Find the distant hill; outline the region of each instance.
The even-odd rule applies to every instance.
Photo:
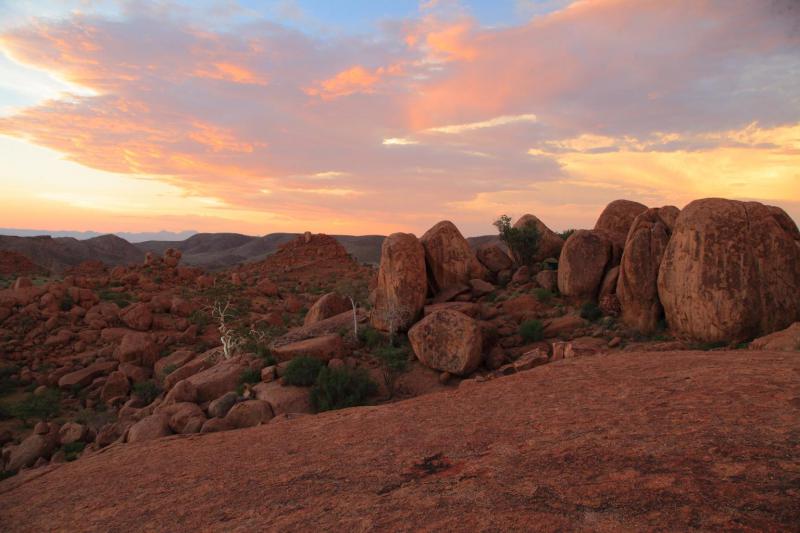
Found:
[[[297,237],[300,233],[274,233],[259,237],[233,233],[197,233],[184,240],[150,240],[133,244],[115,235],[107,235],[81,240],[69,237],[33,236],[27,237],[0,235],[0,249],[16,252],[24,255],[37,265],[54,272],[59,272],[91,259],[99,260],[108,265],[123,265],[142,262],[147,251],[162,255],[167,248],[179,249],[183,253],[182,263],[214,270],[222,269],[243,263],[262,260],[273,253],[283,244]],[[359,263],[379,264],[384,236],[376,235],[357,236],[333,235]],[[479,236],[466,239],[474,249],[488,242],[498,242],[497,236]]]
[[[144,258],[144,253],[134,245],[123,239],[114,235],[106,235],[83,240],[67,237],[53,238],[49,236],[23,237],[0,235],[0,250],[16,252],[23,255],[36,264],[52,272],[59,272],[88,260],[98,260],[110,265],[129,264],[141,262]]]
[[[279,246],[297,237],[299,233],[274,233],[260,237],[256,237],[233,233],[199,233],[183,241],[147,241],[135,245],[142,251],[162,254],[169,247],[179,249],[183,253],[182,263],[212,269],[221,269],[241,263],[261,260],[275,252]],[[362,236],[353,236],[333,235],[356,260],[362,263],[379,264],[381,247],[384,237],[376,235]]]

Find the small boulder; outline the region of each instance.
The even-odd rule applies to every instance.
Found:
[[[197,401],[198,394],[197,387],[187,379],[185,379],[178,382],[169,390],[164,399],[164,404],[191,402]]]
[[[212,433],[232,430],[235,429],[230,422],[225,419],[221,418],[209,418],[203,425],[200,432],[204,434],[208,433]]]
[[[297,357],[304,356],[316,358],[326,362],[333,358],[341,358],[344,354],[344,344],[340,335],[336,334],[325,335],[325,336],[307,339],[273,348],[271,351],[273,356],[280,361],[287,361]]]
[[[558,289],[562,295],[590,301],[596,299],[600,285],[606,272],[607,267],[612,259],[612,243],[602,234],[594,231],[578,230],[571,235],[564,244],[559,261],[558,278]]]
[[[218,398],[210,402],[208,409],[209,416],[215,418],[224,418],[230,410],[238,401],[238,395],[234,392],[228,392]]]
[[[257,399],[267,401],[272,408],[275,415],[290,413],[313,413],[313,411],[310,399],[309,389],[305,387],[287,386],[283,386],[276,382],[258,384],[253,389]]]
[[[110,372],[117,368],[118,363],[114,361],[100,361],[94,363],[87,367],[61,376],[58,381],[58,386],[63,389],[69,389],[75,387],[84,387],[92,383],[94,379]]]
[[[111,373],[102,388],[100,398],[103,403],[108,403],[113,399],[126,396],[130,390],[130,384],[124,373],[120,371],[116,371]]]
[[[501,246],[495,243],[490,243],[479,247],[476,251],[476,257],[489,271],[495,274],[501,271],[513,268],[513,261],[509,255],[503,250]]]
[[[268,402],[261,400],[249,400],[237,404],[232,407],[224,419],[234,428],[244,428],[256,426],[269,421],[274,415],[271,407]]]
[[[170,417],[164,413],[158,413],[146,417],[132,425],[128,431],[127,438],[127,442],[134,443],[158,438],[170,435],[171,433],[169,422]]]
[[[187,378],[187,381],[196,388],[197,394],[197,401],[202,402],[210,401],[221,396],[225,393],[236,389],[240,382],[242,374],[248,367],[238,360],[231,360],[220,363]]]
[[[350,301],[343,296],[335,292],[331,292],[324,295],[317,300],[311,307],[305,317],[303,325],[308,326],[352,309]]]
[[[787,328],[756,339],[750,343],[749,348],[753,350],[788,351],[800,351],[800,322],[796,322]]]
[[[140,302],[129,306],[124,309],[119,316],[123,323],[130,328],[139,331],[145,331],[149,330],[153,322],[153,315],[150,306],[146,303]]]
[[[474,371],[480,364],[482,360],[482,347],[483,341],[481,329],[477,322],[471,318],[456,311],[442,310],[430,314],[412,327],[408,334],[411,345],[418,359],[427,366],[434,369],[448,372],[455,375],[466,375]]]
[[[89,434],[87,426],[74,422],[68,422],[60,427],[58,434],[58,443],[63,446],[64,445],[82,441],[85,441]]]

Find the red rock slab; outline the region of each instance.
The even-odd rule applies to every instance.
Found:
[[[710,352],[623,353],[561,361],[487,382],[384,406],[355,408],[234,431],[175,437],[117,446],[59,467],[40,469],[0,482],[0,514],[5,531],[526,531],[589,531],[794,530],[800,522],[800,359],[791,352]]]

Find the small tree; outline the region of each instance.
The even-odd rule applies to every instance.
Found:
[[[524,265],[531,266],[538,251],[540,239],[540,234],[535,225],[530,224],[517,228],[512,226],[510,217],[506,215],[501,215],[493,224],[498,230],[501,241],[505,243],[511,251],[517,261]]]

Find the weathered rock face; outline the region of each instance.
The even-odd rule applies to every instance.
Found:
[[[705,199],[692,202],[681,212],[663,258],[658,277],[658,292],[669,325],[676,333],[704,342],[729,342],[746,340],[782,329],[800,318],[800,233],[792,220],[781,209],[754,202],[743,202],[720,199]]]
[[[800,351],[800,322],[796,322],[784,330],[772,333],[754,340],[750,344],[749,348],[753,350],[791,351]]]
[[[425,262],[425,252],[423,246],[413,234],[395,233],[384,239],[374,305],[371,315],[371,324],[377,329],[388,331],[391,327],[404,331],[413,324],[420,315],[424,307],[427,291],[427,278]]]
[[[476,254],[479,261],[491,272],[496,274],[501,271],[513,268],[513,261],[509,255],[497,244],[490,243],[484,245],[477,249]]]
[[[320,297],[311,307],[305,317],[303,325],[307,326],[337,315],[351,309],[351,305],[348,299],[338,293],[332,292]]]
[[[534,225],[538,231],[540,237],[537,255],[532,259],[536,262],[542,261],[549,258],[558,258],[565,241],[557,234],[551,230],[538,218],[530,214],[526,214],[521,217],[515,222],[514,227],[519,228]]]
[[[578,230],[568,238],[562,249],[559,261],[558,278],[558,288],[562,295],[577,298],[591,300],[597,297],[599,287],[604,277],[607,268],[613,257],[612,244],[608,238],[601,232],[582,230]]]
[[[483,279],[487,277],[488,271],[477,259],[472,252],[467,241],[453,223],[449,221],[443,221],[436,224],[423,235],[420,240],[425,250],[425,257],[430,277],[432,292],[437,293],[453,285],[465,285],[472,279],[478,278]]]
[[[638,215],[647,210],[647,206],[637,202],[622,199],[624,200],[616,200],[608,204],[599,217],[597,221],[594,229],[607,232],[612,236],[612,240],[620,247],[624,246],[629,230],[634,220]]]
[[[101,391],[100,400],[106,403],[116,398],[119,398],[127,395],[130,389],[130,385],[126,376],[123,372],[115,371],[110,374]]]
[[[460,312],[448,310],[440,310],[429,315],[412,327],[409,331],[408,336],[412,347],[418,359],[428,367],[458,375],[466,375],[474,371],[482,361],[482,332],[476,321]]]
[[[645,334],[649,334],[656,330],[658,322],[663,317],[663,310],[658,295],[657,280],[661,262],[672,232],[672,227],[679,211],[673,206],[658,208],[651,208],[638,215],[634,221],[629,232],[622,257],[616,291],[621,308],[621,314],[623,322]]]

